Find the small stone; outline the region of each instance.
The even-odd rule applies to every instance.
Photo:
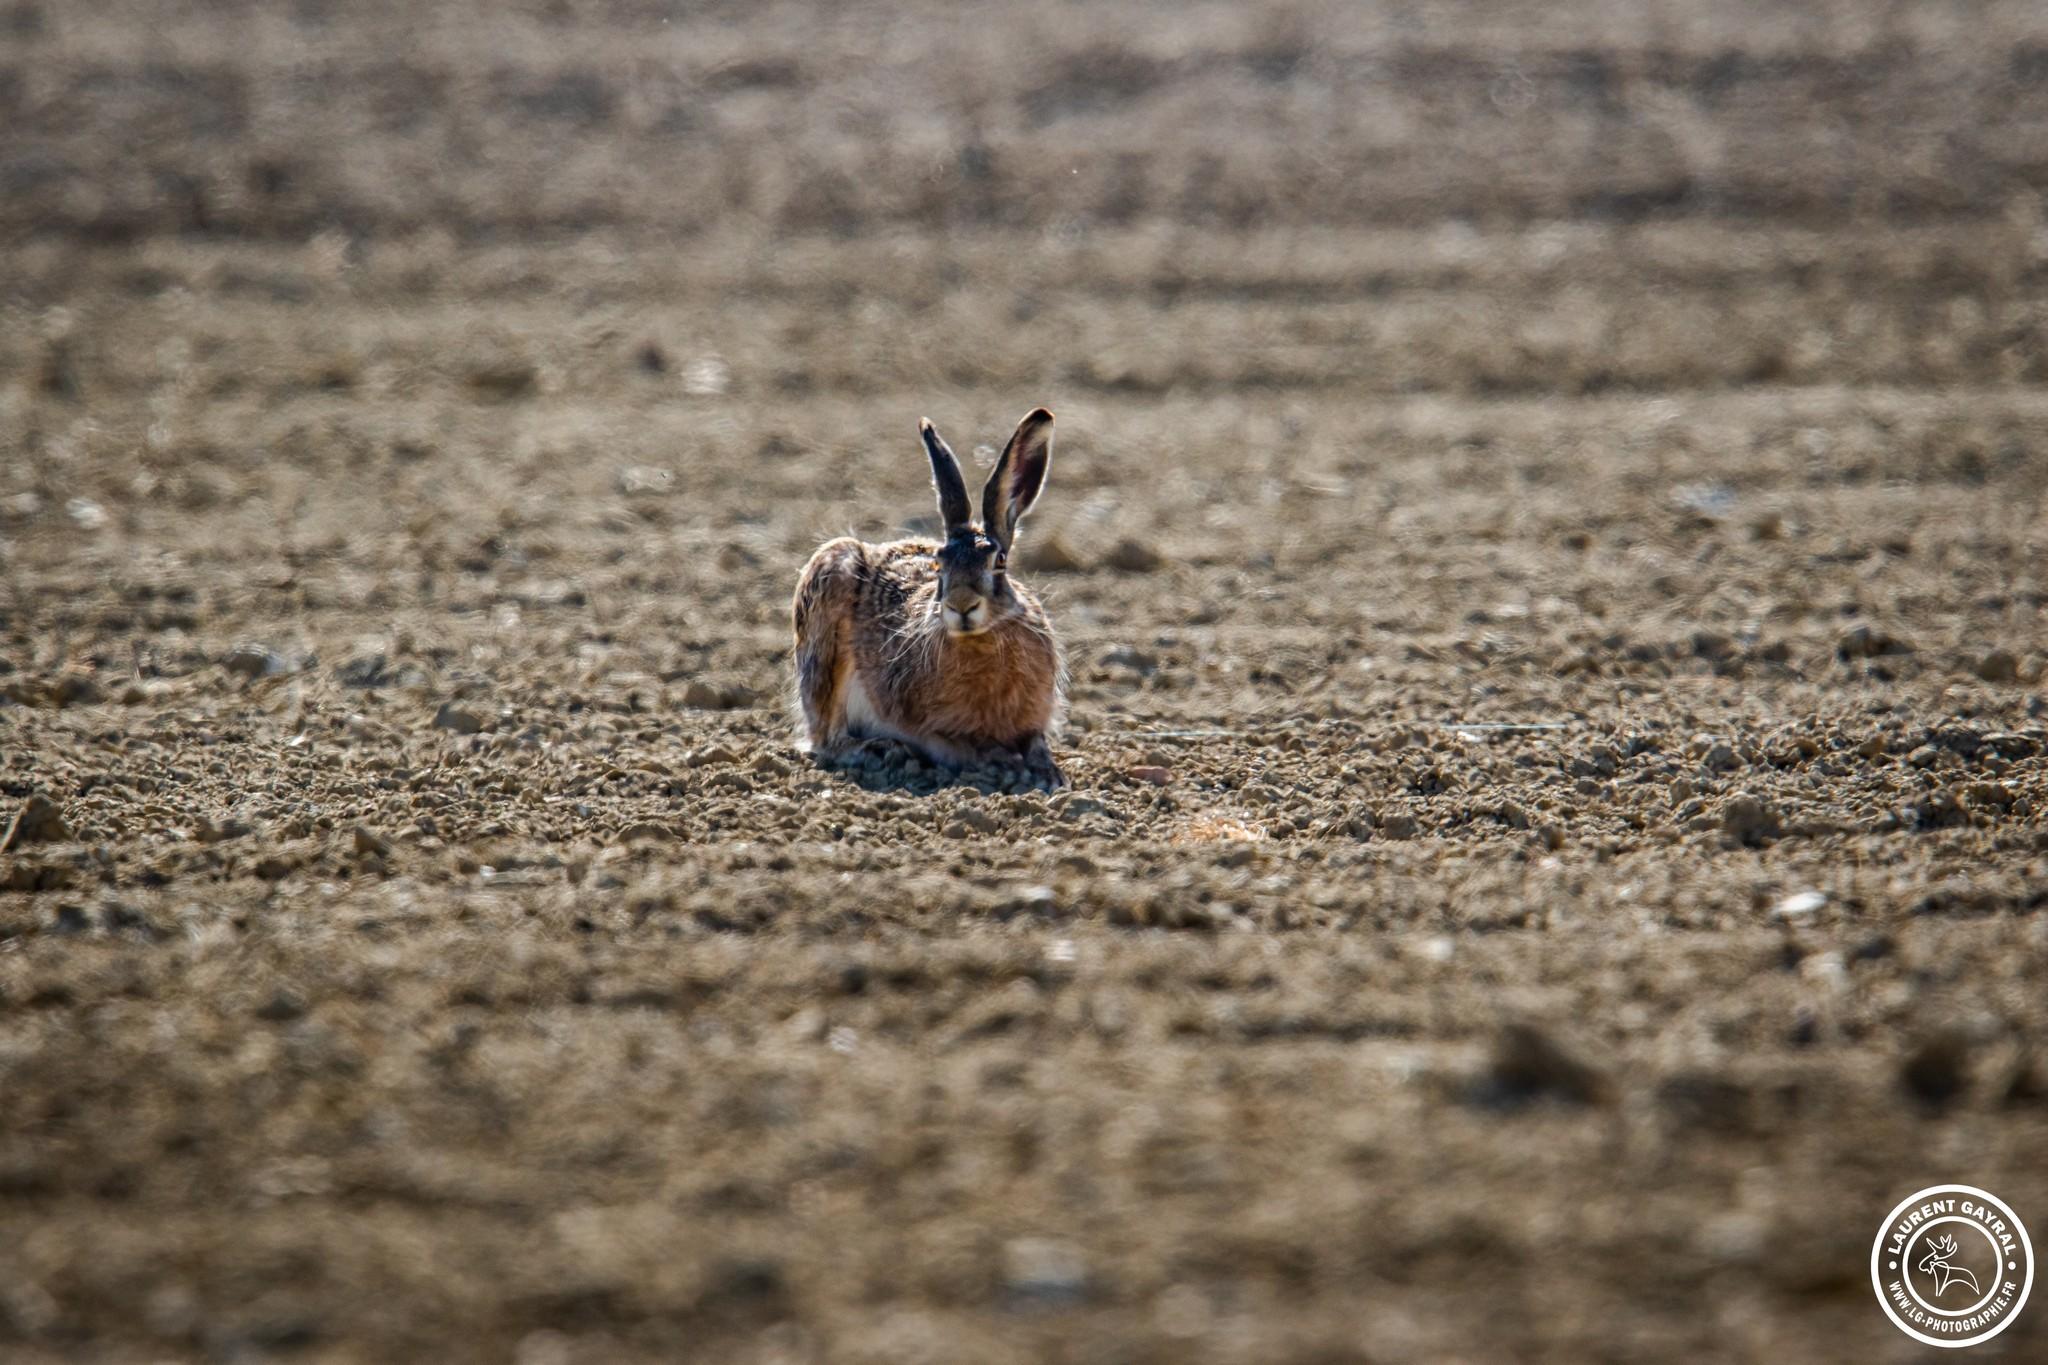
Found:
[[[1587,1105],[1603,1099],[1608,1091],[1604,1076],[1533,1025],[1517,1023],[1506,1027],[1496,1040],[1493,1055],[1486,1070],[1474,1087],[1473,1098],[1488,1107],[1513,1108],[1544,1098],[1553,1098],[1569,1104]]]
[[[48,689],[30,679],[14,678],[0,685],[0,700],[27,707],[40,707],[49,700]]]
[[[1105,567],[1122,572],[1133,573],[1148,573],[1157,571],[1165,565],[1165,559],[1157,550],[1133,538],[1123,538],[1104,557],[1102,562]]]
[[[1532,837],[1537,846],[1547,851],[1556,851],[1562,848],[1565,842],[1565,834],[1562,828],[1554,823],[1545,823],[1534,830]]]
[[[443,703],[438,710],[432,723],[435,728],[448,730],[461,735],[479,734],[486,726],[485,718],[476,711],[453,701]]]
[[[1906,805],[1900,813],[1901,821],[1907,828],[1922,830],[1965,827],[1974,823],[1968,810],[1959,799],[1955,789],[1944,789],[1930,793]]]
[[[2037,1104],[2048,1099],[2048,1075],[2031,1052],[2022,1052],[2012,1063],[2001,1090],[2003,1100],[2008,1104]]]
[[[668,826],[652,821],[638,821],[622,827],[613,838],[612,842],[618,846],[638,842],[667,841],[676,837],[674,831]]]
[[[2003,783],[1987,781],[1976,781],[1960,785],[1957,791],[1958,796],[1972,805],[1982,808],[2008,808],[2014,805],[2018,799],[2018,794],[2010,787]]]
[[[2011,652],[2001,648],[1991,650],[1979,659],[1974,666],[1975,674],[1984,681],[1995,684],[2009,684],[2018,681],[2019,661]]]
[[[1784,737],[1779,746],[1772,751],[1771,761],[1786,766],[1795,766],[1817,756],[1821,750],[1819,742],[1811,735],[1795,734]]]
[[[1729,515],[1737,506],[1737,495],[1733,489],[1724,484],[1705,482],[1677,486],[1671,490],[1671,501],[1679,508],[1705,521],[1717,521]]]
[[[740,708],[749,704],[750,697],[743,689],[700,679],[693,679],[686,685],[681,700],[684,706],[693,709],[726,710]]]
[[[472,367],[467,377],[472,391],[480,398],[498,401],[508,401],[529,395],[538,387],[539,373],[532,364],[518,360],[499,360],[481,363]]]
[[[615,477],[614,484],[618,492],[627,496],[660,495],[672,491],[675,480],[673,471],[664,467],[648,465],[634,465],[620,470]]]
[[[1722,659],[1733,653],[1735,645],[1733,639],[1725,633],[1709,629],[1700,629],[1693,633],[1691,644],[1694,655],[1701,658]]]
[[[1126,668],[1141,674],[1148,674],[1156,670],[1158,663],[1156,656],[1129,645],[1117,645],[1107,650],[1098,658],[1098,666],[1105,668]]]
[[[273,882],[281,880],[295,870],[299,862],[298,858],[290,853],[274,852],[261,857],[254,863],[252,870],[257,877],[263,880]]]
[[[1901,1063],[1900,1078],[1906,1089],[1922,1102],[1933,1108],[1943,1108],[1969,1086],[1970,1060],[1967,1046],[1960,1034],[1951,1032],[1938,1035],[1920,1044]]]
[[[1079,1251],[1066,1242],[1033,1237],[1014,1239],[1005,1244],[1003,1251],[1003,1281],[1005,1290],[1012,1298],[1043,1306],[1065,1305],[1081,1302],[1088,1296],[1090,1284],[1087,1266]]]
[[[945,829],[947,837],[959,838],[968,833],[992,834],[1001,828],[1001,821],[993,814],[975,807],[965,807],[958,812],[956,818]]]
[[[34,792],[25,799],[0,842],[0,853],[28,843],[38,841],[53,842],[69,840],[71,832],[59,806],[46,793]]]
[[[725,393],[731,385],[731,371],[726,361],[718,355],[708,354],[693,358],[684,369],[683,380],[684,390],[693,396],[716,396]]]
[[[1405,812],[1383,813],[1376,822],[1379,833],[1386,839],[1404,841],[1415,838],[1419,832],[1419,823],[1414,816]]]
[[[338,666],[335,671],[336,679],[343,687],[357,689],[370,689],[389,685],[394,680],[390,672],[387,657],[381,654],[369,654],[355,657]]]
[[[1754,844],[1776,835],[1780,828],[1777,814],[1761,799],[1747,792],[1739,792],[1730,796],[1723,804],[1721,814],[1722,829],[1732,838],[1744,844]]]
[[[1709,771],[1719,772],[1732,770],[1740,765],[1741,759],[1732,746],[1724,742],[1714,742],[1700,758],[1701,766]]]
[[[1008,905],[1012,913],[1025,913],[1043,915],[1051,913],[1057,904],[1058,894],[1053,887],[1041,884],[1032,884],[1018,889]],[[1060,944],[1055,944],[1049,955],[1056,961],[1073,961],[1073,949],[1070,941],[1062,940],[1065,954],[1062,958]]]
[[[291,664],[282,656],[261,644],[240,644],[231,649],[221,658],[221,664],[229,673],[250,679],[279,675],[291,671]]]
[[[1171,780],[1171,772],[1163,766],[1139,765],[1126,769],[1126,776],[1135,781],[1161,787],[1168,785]]]
[[[359,824],[353,830],[353,846],[357,855],[385,857],[392,853],[393,845],[389,839]]]
[[[1867,624],[1860,624],[1847,630],[1837,641],[1837,656],[1846,660],[1910,653],[1914,650],[1911,644]]]
[[[1793,1047],[1808,1047],[1813,1045],[1820,1037],[1820,1026],[1818,1018],[1808,1009],[1802,1008],[1795,1012],[1794,1023],[1787,1033],[1787,1042]]]
[[[1942,761],[1943,751],[1931,745],[1921,745],[1907,755],[1906,761],[1909,766],[1919,769],[1931,768]]]
[[[208,817],[201,817],[194,830],[194,839],[205,844],[215,844],[243,837],[253,832],[253,826],[232,817],[218,822]]]
[[[74,672],[68,672],[61,675],[50,685],[49,695],[54,704],[60,708],[73,705],[92,704],[102,701],[103,693],[99,685],[90,675]]]
[[[716,764],[728,764],[737,761],[737,755],[724,745],[714,744],[692,751],[684,760],[685,765],[693,768]]]
[[[1044,536],[1025,540],[1018,558],[1019,567],[1028,572],[1046,572],[1057,573],[1078,572],[1086,568],[1085,561],[1057,531]]]
[[[294,992],[281,989],[273,994],[269,999],[255,1009],[254,1014],[260,1020],[279,1023],[295,1021],[307,1013],[307,1003]]]
[[[99,917],[101,929],[110,934],[123,934],[151,942],[159,941],[164,934],[141,910],[131,905],[116,901],[108,901],[100,906]]]
[[[1811,915],[1826,905],[1829,897],[1824,893],[1814,890],[1808,890],[1790,895],[1779,901],[1772,911],[1772,918],[1783,920],[1801,919]]]
[[[1702,1222],[1694,1236],[1694,1244],[1702,1253],[1723,1264],[1748,1265],[1763,1259],[1771,1245],[1771,1229],[1768,1220],[1755,1214],[1729,1210],[1712,1216]]]
[[[75,881],[75,869],[62,863],[45,863],[18,856],[5,865],[0,865],[0,890],[32,892],[66,889]]]
[[[1983,733],[1966,725],[1939,726],[1927,733],[1926,742],[1957,753],[1966,758],[1974,756],[1983,744]]]
[[[1052,809],[1061,820],[1077,820],[1086,816],[1105,812],[1109,808],[1102,802],[1094,798],[1070,794],[1062,798],[1055,797]]]

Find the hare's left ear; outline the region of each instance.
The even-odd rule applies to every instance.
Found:
[[[1044,485],[1049,466],[1054,417],[1050,411],[1041,407],[1028,414],[1017,427],[983,490],[983,520],[989,533],[1007,553],[1014,539],[1016,525],[1035,503]]]

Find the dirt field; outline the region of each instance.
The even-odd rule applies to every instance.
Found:
[[[0,1358],[57,1360],[1407,1361],[1922,1360],[1873,1298],[1868,1252],[1887,1209],[1939,1181],[1987,1187],[2048,1235],[2048,9],[2029,3],[1217,5],[373,4],[0,2],[0,794],[16,826],[0,859]],[[1065,638],[1073,676],[1062,794],[899,764],[823,772],[796,751],[785,702],[794,575],[821,539],[922,527],[933,507],[914,422],[929,413],[966,457],[1043,402],[1059,414],[1051,480],[1022,560]],[[1982,1360],[2048,1356],[2045,1288]]]

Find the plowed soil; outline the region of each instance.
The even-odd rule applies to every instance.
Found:
[[[0,780],[13,830],[0,860],[0,1354],[11,1360],[1025,1361],[1906,1360],[1926,1355],[1883,1319],[1869,1283],[1870,1239],[1900,1198],[1945,1180],[1988,1188],[2048,1231],[2048,15],[2034,4],[1399,6],[951,6],[14,3],[0,9]],[[793,578],[823,538],[922,530],[932,514],[917,417],[981,460],[1036,403],[1059,414],[1051,480],[1021,559],[1069,650],[1068,792],[893,760],[822,770],[797,749],[786,705]],[[2040,1301],[1980,1356],[2036,1360],[2048,1346]]]

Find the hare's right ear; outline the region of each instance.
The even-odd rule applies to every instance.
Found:
[[[992,537],[1008,552],[1014,541],[1017,524],[1035,502],[1043,487],[1049,464],[1054,418],[1051,412],[1041,406],[1025,416],[1009,441],[983,491],[984,521]]]
[[[972,510],[958,460],[928,419],[920,418],[919,428],[932,466],[933,480],[944,525],[949,535],[955,530],[972,522]]]

